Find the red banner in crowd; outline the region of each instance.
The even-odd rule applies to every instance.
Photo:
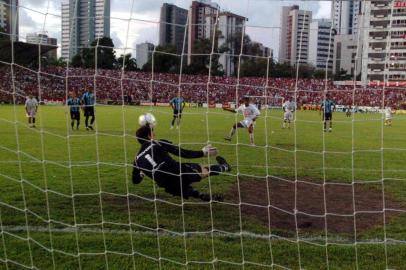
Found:
[[[394,7],[398,8],[402,7],[406,7],[406,1],[396,1]]]
[[[399,86],[404,87],[406,86],[406,82],[405,81],[399,82],[386,82],[386,85],[384,82],[380,81],[372,81],[368,83],[368,86],[383,86],[385,85],[391,87],[396,87],[394,86],[398,87]]]

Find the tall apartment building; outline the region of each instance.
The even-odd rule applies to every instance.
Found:
[[[52,46],[55,48],[47,52],[47,57],[51,59],[57,59],[57,39],[48,37],[48,35],[44,33],[30,33],[26,35],[26,42],[29,43],[33,44],[46,45]]]
[[[136,59],[138,68],[142,69],[144,65],[148,62],[152,55],[152,53],[154,49],[154,45],[152,43],[144,42],[146,43],[141,43],[136,45]]]
[[[372,1],[366,2],[365,11],[363,18],[363,27],[364,31],[363,46],[362,79],[363,83],[376,80],[383,81],[406,81],[406,3],[403,1],[395,1],[390,0],[386,1]]]
[[[62,54],[63,59],[70,59],[75,55],[83,48],[89,47],[94,40],[103,37],[110,37],[110,0],[64,0],[62,3],[62,36],[61,38]]]
[[[336,35],[334,38],[334,52],[333,63],[334,61],[333,70],[333,74],[339,74],[342,70],[345,71],[347,75],[351,75],[351,78],[354,78],[354,75],[357,76],[361,73],[362,53],[362,38],[358,35]]]
[[[184,51],[186,54],[187,48],[187,40],[184,35],[187,35],[187,22],[188,10],[178,7],[172,4],[164,3],[161,8],[160,16],[159,39],[159,45],[163,45],[170,44],[175,45],[177,49],[177,53],[180,54]]]
[[[26,41],[27,43],[36,44],[47,45],[48,43],[48,35],[44,33],[28,33],[26,36]]]
[[[332,2],[331,13],[331,17],[334,29],[336,29],[338,35],[344,35],[351,34],[349,35],[357,34],[359,30],[361,10],[362,8],[361,0],[337,0]]]
[[[318,20],[313,20],[310,24],[309,47],[308,60],[308,64],[312,65],[318,69],[327,69],[328,71],[332,71],[333,67],[334,37],[335,35],[335,30],[332,29],[332,24],[331,20],[322,19]]]
[[[299,10],[299,6],[294,5],[292,6],[286,6],[282,7],[281,18],[281,25],[279,45],[279,62],[284,62],[293,65],[300,63],[302,64],[307,63],[308,58],[309,46],[310,23],[312,19],[312,11]]]
[[[48,37],[48,45],[54,46],[56,48],[52,50],[47,53],[48,57],[48,58],[52,59],[56,59],[58,58],[57,53],[57,40],[56,38],[52,38]]]
[[[218,18],[218,23],[216,29],[221,33],[218,38],[218,47],[226,46],[229,50],[228,52],[220,55],[219,60],[219,64],[221,64],[223,68],[225,75],[230,76],[235,74],[236,57],[240,54],[241,48],[235,48],[235,44],[232,38],[241,38],[241,34],[244,33],[245,21],[247,21],[247,18],[230,12],[220,12]]]
[[[19,25],[18,4],[18,0],[0,0],[0,27],[4,29],[4,33],[6,33],[6,35],[10,35],[8,37],[9,39],[11,34],[12,36],[14,41],[18,41],[19,29]]]
[[[217,17],[220,9],[218,5],[214,3],[209,0],[201,0],[199,1],[193,1],[190,7],[188,14],[188,52],[188,64],[190,64],[192,60],[192,55],[194,52],[194,45],[196,40],[203,39],[209,39],[213,37],[213,32]]]

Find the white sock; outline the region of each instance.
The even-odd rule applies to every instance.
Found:
[[[252,144],[254,144],[254,134],[252,133],[249,134],[250,142]]]
[[[234,136],[233,135],[235,134],[236,129],[232,128],[229,135],[230,138]]]

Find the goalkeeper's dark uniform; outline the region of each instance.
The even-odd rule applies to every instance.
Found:
[[[183,149],[165,140],[155,141],[153,140],[142,143],[141,148],[135,159],[133,168],[132,179],[133,183],[137,184],[141,182],[143,178],[141,172],[156,182],[159,187],[165,188],[165,191],[175,196],[183,196],[186,200],[190,197],[200,198],[206,200],[203,196],[208,196],[200,193],[192,188],[191,184],[202,180],[202,168],[200,164],[194,163],[190,163],[178,162],[172,158],[169,154],[171,154],[189,159],[204,157],[204,152]],[[210,166],[210,175],[217,175],[221,172],[228,170],[228,165],[221,164]]]

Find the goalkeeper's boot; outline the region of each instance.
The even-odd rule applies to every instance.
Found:
[[[94,130],[92,126],[90,124],[89,128],[90,130]]]
[[[223,202],[224,200],[224,195],[220,194],[212,194],[212,198],[214,201]]]
[[[225,139],[223,140],[230,141],[231,141],[231,137],[227,136],[223,138]]]
[[[204,193],[200,193],[199,196],[202,201],[209,202],[211,200],[210,195],[211,194]]]
[[[220,166],[221,165],[224,169],[224,171],[229,172],[231,171],[231,167],[223,157],[219,156],[218,157],[217,155],[216,160]]]
[[[224,200],[224,196],[220,194],[212,194],[212,196],[209,195],[211,194],[204,193],[200,193],[200,198],[202,201],[209,202],[212,200],[214,201],[223,202]]]

